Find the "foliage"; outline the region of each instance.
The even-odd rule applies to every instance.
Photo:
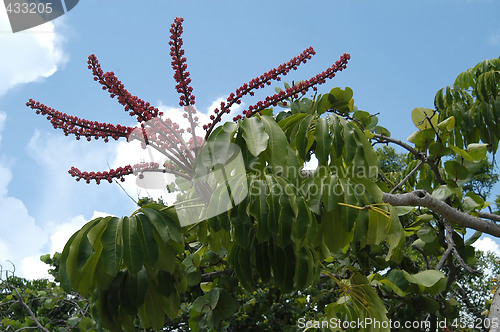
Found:
[[[47,116],[54,126],[75,137],[139,139],[145,148],[152,147],[163,153],[167,159],[162,164],[150,162],[103,172],[84,172],[72,167],[70,174],[87,182],[120,178],[133,173],[146,182],[158,184],[156,174],[170,173],[176,175],[174,190],[178,191],[178,201],[172,206],[145,201],[128,217],[107,217],[91,220],[69,239],[60,258],[59,278],[65,291],[75,291],[90,300],[92,313],[98,325],[113,331],[134,331],[138,324],[144,328],[160,329],[167,324],[175,324],[178,329],[218,331],[293,325],[297,317],[326,322],[350,322],[367,319],[379,322],[383,327],[364,326],[359,331],[390,331],[390,322],[428,321],[434,331],[438,320],[459,318],[461,307],[450,294],[458,295],[466,302],[465,294],[452,292],[472,282],[465,276],[477,274],[478,261],[472,243],[481,233],[465,239],[467,227],[500,235],[499,227],[479,214],[488,204],[470,181],[482,165],[487,165],[487,151],[497,151],[499,126],[492,119],[500,119],[498,59],[484,62],[459,77],[453,87],[437,92],[436,109],[414,108],[411,118],[417,129],[408,139],[412,146],[392,137],[387,129],[379,126],[377,116],[355,107],[351,88],[335,88],[324,94],[305,97],[307,90],[323,83],[345,67],[349,58],[347,54],[325,71],[308,80],[276,89],[277,93],[251,106],[233,121],[219,125],[224,114],[244,96],[271,83],[309,59],[314,52],[310,47],[300,55],[241,86],[214,110],[209,124],[204,124],[205,140],[196,135],[197,118],[182,42],[182,19],[176,19],[171,30],[171,54],[180,100],[190,124],[187,134],[169,119],[162,119],[159,110],[129,93],[112,72],[104,73],[94,55],[88,58],[95,79],[139,122],[137,128],[91,122],[66,115],[32,100],[26,105]],[[376,154],[373,144],[397,144],[409,152],[404,161],[387,148]],[[292,299],[305,305],[280,318]],[[317,159],[318,167],[312,172],[302,171],[304,163]],[[256,304],[257,299],[273,301],[270,308]],[[466,121],[474,121],[475,127],[467,130]],[[343,329],[330,325],[331,330]]]
[[[56,281],[50,281],[46,279],[30,280],[13,276],[11,272],[3,270],[5,274],[0,281],[0,331],[17,331],[25,329],[36,329],[37,325],[34,318],[29,314],[28,309],[32,312],[41,326],[51,331],[88,331],[96,328],[96,324],[90,315],[88,301],[76,292],[67,293],[60,287]],[[56,253],[55,257],[44,256],[44,260],[56,268],[58,258]],[[52,270],[52,274],[57,273]]]

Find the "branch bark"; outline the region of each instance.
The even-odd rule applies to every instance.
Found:
[[[500,237],[500,225],[488,220],[472,216],[464,212],[454,208],[448,205],[444,202],[432,196],[424,190],[416,190],[412,192],[403,194],[393,194],[383,193],[383,201],[394,206],[419,206],[426,207],[461,226],[471,228],[496,237]]]
[[[493,300],[489,310],[488,318],[489,318],[491,322],[498,322],[500,318],[500,287],[498,284],[495,293],[493,297]],[[490,332],[500,332],[500,326],[496,325],[491,327]]]
[[[10,285],[6,280],[8,288],[13,292],[15,292],[15,296],[18,298],[18,302],[22,305],[32,318],[34,322],[41,331],[45,332],[49,332],[46,328],[42,326],[40,322],[38,320],[33,312],[25,302],[24,302],[22,297],[14,286]]]

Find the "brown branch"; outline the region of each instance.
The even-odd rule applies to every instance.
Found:
[[[415,245],[411,247],[419,252],[423,256],[426,266],[427,269],[431,269],[429,260],[423,249]]]
[[[453,229],[449,222],[446,220],[444,220],[444,223],[446,231],[446,235],[445,237],[447,245],[447,248],[441,257],[440,261],[438,263],[435,268],[436,270],[440,270],[444,265],[444,264],[448,258],[452,253],[455,246],[455,244],[453,238]]]
[[[445,218],[461,226],[470,228],[492,235],[496,237],[500,237],[500,226],[488,220],[472,216],[448,205],[444,202],[432,196],[424,190],[416,190],[412,192],[403,194],[393,194],[383,193],[383,201],[394,206],[419,206],[426,207],[439,214]]]
[[[389,194],[392,194],[409,179],[424,163],[423,159],[422,161],[421,159],[420,161],[417,165],[411,172],[407,174],[404,179],[399,182],[401,183],[399,183],[390,190]]]
[[[429,165],[439,183],[442,184],[446,184],[440,173],[437,165],[424,153],[417,150],[408,144],[398,139],[397,139],[382,135],[383,134],[372,133],[379,141],[380,142],[388,142],[393,143],[402,147],[414,155],[418,159]]]
[[[41,324],[37,319],[35,315],[31,309],[29,307],[23,300],[22,297],[14,286],[10,285],[7,280],[6,283],[8,287],[10,290],[15,292],[18,299],[18,301],[26,310],[32,318],[35,323],[39,329],[45,332],[50,332],[46,328],[41,325]]]
[[[477,212],[479,217],[492,220],[493,221],[495,221],[500,222],[500,215],[490,213],[479,211]]]

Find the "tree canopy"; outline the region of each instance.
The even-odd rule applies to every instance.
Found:
[[[435,109],[415,108],[410,116],[417,130],[407,138],[410,143],[392,137],[387,129],[379,125],[377,115],[356,108],[352,89],[336,87],[319,96],[315,88],[347,67],[348,53],[325,71],[305,81],[286,84],[227,123],[221,120],[233,105],[306,62],[315,53],[312,48],[236,89],[211,115],[211,123],[203,125],[204,138],[196,134],[198,120],[182,40],[182,18],[172,24],[170,46],[176,87],[191,127],[182,128],[151,105],[128,92],[112,71],[104,73],[94,54],[89,57],[88,66],[97,82],[139,122],[136,127],[100,123],[70,116],[30,99],[27,105],[48,118],[54,126],[77,138],[140,140],[144,148],[154,148],[166,157],[161,163],[149,162],[101,172],[86,172],[72,167],[70,174],[80,180],[99,182],[135,173],[147,186],[166,185],[179,195],[173,206],[150,201],[126,217],[109,216],[91,220],[70,238],[62,252],[59,273],[61,285],[67,292],[72,290],[89,299],[93,316],[98,325],[113,331],[133,331],[138,318],[142,327],[159,329],[182,316],[191,330],[237,330],[239,322],[232,317],[243,307],[255,328],[271,330],[272,321],[285,314],[278,308],[262,310],[266,303],[279,303],[283,311],[292,300],[308,309],[296,312],[290,327],[327,327],[332,331],[354,328],[361,331],[436,328],[446,319],[447,326],[461,327],[459,301],[473,301],[467,291],[458,291],[466,278],[478,274],[478,257],[472,244],[483,233],[500,236],[499,216],[482,210],[489,207],[483,192],[470,184],[480,167],[489,165],[487,152],[496,153],[500,136],[500,59],[487,60],[459,75],[453,86],[437,91]],[[394,150],[374,151],[377,144],[397,145],[408,153],[403,157],[394,157]],[[173,184],[164,183],[166,173],[177,176]],[[314,170],[303,170],[307,163],[318,162]],[[496,317],[480,324],[498,324]],[[468,230],[476,231],[473,236],[466,236]],[[352,326],[359,321],[372,323]],[[310,88],[315,95],[306,96]]]

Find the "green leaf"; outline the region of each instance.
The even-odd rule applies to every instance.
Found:
[[[446,172],[450,175],[453,180],[463,180],[467,178],[469,174],[469,172],[466,167],[465,167],[456,161],[452,160],[450,160],[446,162],[445,161],[444,165]]]
[[[411,117],[414,124],[419,130],[431,129],[434,128],[433,131],[437,127],[438,123],[438,113],[431,109],[421,108],[415,108],[412,112]]]
[[[132,307],[134,309],[132,314],[135,316],[137,314],[137,310],[144,302],[148,286],[146,269],[142,268],[138,273],[134,274],[127,273],[125,277],[124,284],[122,291],[122,301],[128,302]]]
[[[448,131],[448,132],[453,130],[455,126],[455,117],[453,116],[451,116],[449,117],[438,124],[438,128],[444,131]]]
[[[151,267],[155,267],[158,261],[158,246],[155,239],[154,234],[154,229],[148,218],[144,215],[138,214],[136,216],[139,236],[141,243],[144,255],[144,263]]]
[[[471,237],[467,239],[464,243],[465,246],[469,246],[476,242],[481,236],[483,233],[479,231],[476,231]]]
[[[434,270],[428,270],[422,271],[416,274],[410,274],[403,270],[404,275],[406,279],[411,283],[417,284],[426,288],[430,288],[437,284],[441,279],[446,278],[442,271]]]
[[[348,114],[349,112],[353,110],[353,104],[354,100],[352,99],[353,95],[353,92],[351,88],[347,87],[344,90],[338,87],[331,89],[329,94],[326,95],[331,105],[330,108],[338,111],[344,114]]]
[[[461,205],[462,206],[462,210],[468,213],[478,208],[482,208],[481,207],[475,200],[470,197],[466,196],[464,199],[464,200]]]
[[[84,265],[83,261],[85,257],[78,252],[83,236],[88,243],[86,236],[91,228],[93,227],[103,219],[101,218],[97,218],[90,221],[86,224],[69,239],[65,246],[61,256],[60,272],[61,284],[63,288],[69,292],[71,287],[75,287],[79,283],[81,276],[81,272],[78,266],[78,258],[80,256],[81,264]],[[92,253],[93,252],[86,250],[89,259]],[[89,249],[86,245],[85,248]]]
[[[257,225],[257,230],[256,235],[259,242],[263,242],[268,240],[271,234],[268,227],[267,217],[268,215],[268,206],[266,202],[266,197],[270,194],[267,185],[267,181],[259,179],[252,179],[249,192],[250,194],[250,203],[248,206],[248,214],[252,216],[256,219]]]
[[[377,245],[386,239],[387,233],[388,218],[380,213],[372,209],[368,210],[369,219],[368,230],[366,236],[366,244],[373,244]]]
[[[318,160],[320,166],[327,166],[329,158],[332,141],[330,134],[329,127],[328,123],[326,118],[318,118],[316,125],[316,129],[314,135],[316,142],[316,149],[315,154]]]
[[[234,232],[233,236],[236,243],[243,248],[247,248],[250,244],[250,231],[252,227],[253,223],[246,211],[247,200],[246,200],[230,211],[231,217],[231,223],[233,227]]]
[[[441,185],[432,192],[432,196],[440,200],[444,200],[452,195],[455,192],[447,185]]]
[[[288,137],[290,133],[298,124],[299,124],[302,119],[308,116],[310,116],[306,113],[298,113],[285,118],[279,121],[278,124],[287,135]]]
[[[280,196],[279,203],[280,209],[278,221],[278,226],[277,243],[280,247],[284,248],[289,244],[291,240],[292,228],[294,222],[295,216],[291,207],[289,199],[285,193]]]
[[[450,144],[449,147],[462,158],[468,161],[474,162],[473,161],[473,159],[471,155],[466,151],[462,149]]]
[[[479,162],[486,158],[488,144],[486,144],[472,143],[467,146],[467,151],[471,158],[473,162]]]
[[[120,263],[122,259],[122,219],[115,217],[111,217],[108,222],[106,228],[102,234],[101,238],[101,242],[103,247],[101,257],[104,267],[106,273],[112,276],[116,275],[120,267]]]
[[[435,133],[433,129],[424,129],[424,130],[413,132],[407,139],[407,140],[415,144],[416,147],[423,148],[427,148],[433,141],[434,143]]]
[[[403,297],[407,295],[405,292],[394,283],[391,281],[387,279],[383,279],[378,282],[387,286],[397,295]]]
[[[247,118],[242,122],[241,127],[244,131],[242,136],[246,143],[248,149],[252,155],[257,156],[262,152],[266,150],[268,145],[269,135],[265,131],[262,122],[259,118],[255,117],[250,117],[252,118]]]
[[[311,123],[313,119],[313,115],[309,115],[309,116],[303,119],[298,126],[298,130],[295,136],[294,141],[295,146],[297,150],[298,155],[302,160],[306,160],[307,150],[308,144],[309,146],[308,134],[311,129]]]
[[[264,126],[265,130],[269,137],[268,146],[266,150],[266,154],[270,165],[274,171],[283,171],[283,167],[286,163],[288,157],[288,153],[284,151],[288,151],[288,142],[286,137],[281,129],[275,121],[271,118],[267,116],[261,116],[262,122]]]
[[[140,238],[139,236],[138,229],[137,220],[135,216],[131,216],[130,218],[124,217],[123,220],[123,234],[122,232],[123,240],[123,258],[124,262],[130,273],[136,273],[140,271],[143,265],[144,261],[144,256]]]
[[[423,226],[417,231],[417,235],[423,242],[427,243],[431,243],[437,240],[438,238],[435,229],[430,226]]]
[[[159,234],[163,241],[167,242],[171,239],[178,243],[183,243],[183,234],[180,227],[178,221],[171,218],[165,213],[152,208],[142,207],[140,210],[149,220]]]
[[[163,326],[165,321],[164,304],[163,298],[151,283],[147,291],[144,303],[139,309],[138,314],[145,328],[149,328],[151,327],[156,330],[160,330]]]
[[[323,191],[322,201],[324,205],[326,212],[330,212],[337,208],[338,204],[338,197],[342,192],[342,188],[338,176],[334,174],[334,175],[326,177],[323,183],[325,189]]]
[[[214,308],[212,317],[214,317],[215,322],[215,326],[219,326],[220,322],[231,318],[234,313],[238,310],[239,305],[238,301],[231,296],[228,291],[222,288],[215,288],[210,291],[208,295],[210,298],[215,297],[210,293],[215,292],[219,292],[216,297],[217,299],[216,303],[212,304],[212,307],[216,307]]]

